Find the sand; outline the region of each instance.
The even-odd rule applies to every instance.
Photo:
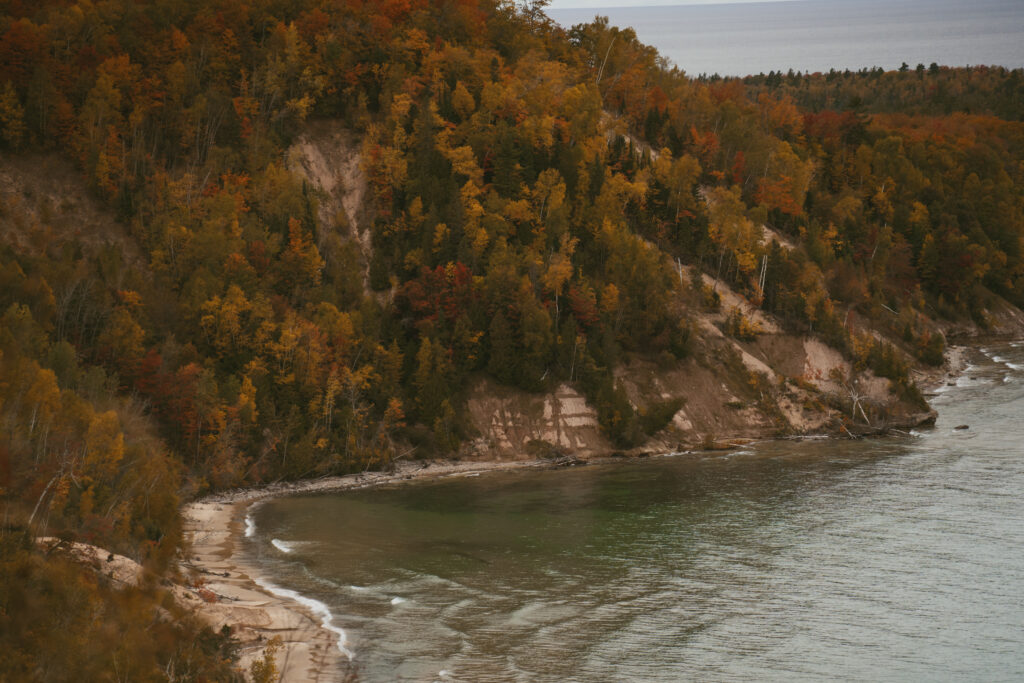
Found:
[[[920,389],[926,396],[932,394],[941,387],[955,381],[963,372],[967,365],[967,347],[961,346],[948,346],[944,353],[945,361],[942,366],[935,368],[921,368],[912,370],[911,377]]]
[[[182,510],[189,553],[181,564],[183,573],[191,578],[191,589],[176,591],[179,600],[196,608],[216,631],[228,624],[241,645],[240,666],[247,672],[253,661],[261,658],[270,640],[278,636],[283,644],[275,657],[283,682],[354,680],[358,669],[358,653],[352,653],[351,660],[339,647],[339,634],[325,627],[311,607],[285,596],[272,594],[266,586],[273,584],[245,562],[240,550],[244,539],[246,510],[257,501],[281,495],[362,488],[398,483],[418,479],[472,475],[487,471],[554,467],[565,462],[545,460],[524,461],[456,462],[449,461],[405,463],[391,473],[365,473],[340,477],[332,477],[221,493],[186,505]]]
[[[276,636],[283,642],[276,658],[283,682],[355,680],[358,669],[359,652],[353,652],[349,658],[339,647],[339,634],[323,625],[322,618],[309,606],[283,595],[275,595],[268,590],[268,579],[246,564],[240,551],[245,531],[245,512],[256,501],[283,495],[356,489],[402,483],[419,479],[474,475],[487,471],[546,468],[564,466],[578,461],[529,460],[469,462],[437,461],[401,463],[393,472],[374,472],[271,485],[255,489],[243,489],[217,494],[189,504],[183,508],[186,536],[189,542],[188,558],[182,561],[182,570],[192,578],[192,587],[175,591],[178,599],[195,606],[216,630],[228,624],[241,644],[241,667],[247,671],[252,661],[261,658],[269,641]],[[958,376],[965,366],[965,348],[949,347],[945,366],[917,375],[917,380],[925,389],[942,385]],[[726,440],[719,448],[734,448],[739,444]],[[586,462],[611,462],[613,458],[596,458]]]

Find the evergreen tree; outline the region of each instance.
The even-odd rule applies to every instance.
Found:
[[[488,373],[503,384],[514,384],[517,377],[517,353],[511,328],[505,316],[500,311],[493,316],[489,329],[488,337],[489,343],[489,355],[487,367]]]

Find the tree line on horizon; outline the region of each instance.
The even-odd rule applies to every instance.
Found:
[[[70,623],[103,641],[96,606],[138,621],[159,590],[146,588],[127,605],[104,585],[56,590],[70,569],[38,557],[17,530],[40,530],[122,551],[164,574],[181,547],[180,499],[240,485],[384,467],[411,450],[422,457],[450,453],[473,434],[463,410],[467,389],[481,378],[534,393],[568,381],[587,395],[607,436],[621,448],[640,443],[672,419],[672,405],[632,406],[612,371],[632,355],[682,360],[692,352],[694,311],[712,304],[698,279],[681,278],[676,263],[713,275],[772,313],[791,331],[818,335],[913,398],[905,354],[940,364],[944,341],[928,319],[983,319],[992,292],[1024,305],[1024,140],[1019,69],[951,69],[695,80],[667,66],[656,50],[604,19],[562,30],[543,14],[544,2],[523,6],[503,0],[278,0],[8,2],[0,19],[0,154],[12,158],[66,157],[129,235],[129,245],[53,228],[62,209],[36,197],[2,196],[0,260],[0,485],[7,530],[0,534],[0,640],[19,656],[5,659],[6,676],[61,679],[82,643],[56,637]],[[336,120],[360,140],[373,256],[363,264],[344,213],[324,224],[317,192],[289,169],[285,151],[316,120]],[[155,646],[126,655],[143,679],[175,661],[182,677],[217,679],[231,658],[218,638],[180,619]],[[869,326],[890,332],[901,350],[874,339]],[[792,244],[764,243],[762,225]],[[53,615],[29,629],[32,611]],[[755,334],[738,319],[730,333]],[[93,654],[97,673],[111,660]]]

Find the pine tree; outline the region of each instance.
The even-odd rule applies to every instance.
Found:
[[[503,384],[511,384],[515,382],[517,362],[517,356],[511,328],[505,316],[500,311],[493,317],[489,330],[490,353],[487,368],[488,373]]]

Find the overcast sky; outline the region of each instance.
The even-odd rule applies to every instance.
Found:
[[[565,9],[612,7],[648,6],[655,5],[670,5],[723,4],[740,2],[763,1],[786,1],[784,0],[552,0],[548,8],[552,10]]]

